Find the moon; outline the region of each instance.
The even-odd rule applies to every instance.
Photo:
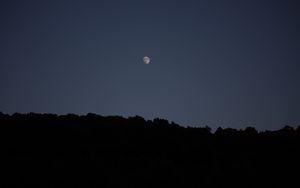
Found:
[[[144,64],[149,64],[150,62],[150,58],[148,56],[144,56],[146,57],[143,57],[143,60]]]

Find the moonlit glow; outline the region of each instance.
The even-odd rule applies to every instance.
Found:
[[[143,60],[144,64],[149,64],[150,62],[150,58],[146,56],[142,58],[144,59]]]

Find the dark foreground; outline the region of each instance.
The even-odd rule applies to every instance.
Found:
[[[120,117],[104,117],[91,114],[84,116],[69,115],[59,116],[49,114],[5,115],[0,113],[1,159],[1,187],[123,187],[138,187],[142,188],[153,187],[300,187],[299,179],[300,167],[300,128],[294,129],[289,126],[277,131],[256,133],[256,129],[248,128],[242,131],[231,129],[218,129],[213,135],[208,128],[185,128],[161,119],[156,119],[152,121],[145,121],[141,116],[127,119]]]

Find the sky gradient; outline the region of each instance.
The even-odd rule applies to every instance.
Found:
[[[249,126],[253,126],[260,130],[277,130],[285,125],[300,126],[300,3],[296,0],[255,0],[251,1],[235,0],[224,1],[218,0],[190,0],[175,1],[135,0],[131,1],[117,0],[98,1],[60,0],[28,1],[0,0],[0,109],[3,113],[26,112],[54,113],[63,114],[70,113],[83,114],[91,112],[103,115],[120,115],[125,117],[139,115],[147,119],[158,117],[165,118],[185,126],[199,126],[243,128]],[[147,65],[143,64],[144,55],[151,57],[151,63]]]

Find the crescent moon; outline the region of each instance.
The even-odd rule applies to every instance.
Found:
[[[148,56],[144,56],[146,57],[143,57],[143,60],[144,64],[149,64],[150,62],[150,58]]]

